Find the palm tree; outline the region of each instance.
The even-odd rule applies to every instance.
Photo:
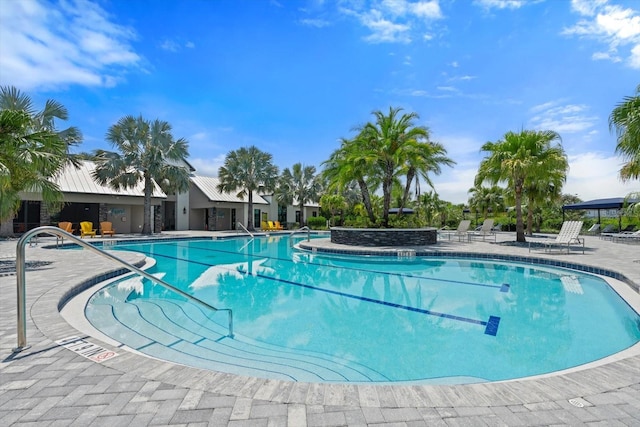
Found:
[[[375,166],[362,148],[363,141],[356,138],[350,140],[343,138],[341,141],[341,147],[332,153],[329,159],[323,163],[324,168],[321,176],[329,182],[328,188],[337,190],[342,193],[349,188],[351,183],[356,182],[361,194],[361,198],[367,213],[371,225],[376,222],[371,200],[371,192],[375,191],[376,187],[370,190],[370,185],[366,180],[366,176]]]
[[[495,213],[504,210],[504,192],[502,188],[498,186],[486,187],[476,185],[468,191],[471,196],[468,201],[471,210],[482,213],[483,218],[486,219],[489,211]]]
[[[300,162],[293,165],[292,170],[285,168],[279,180],[275,195],[278,203],[286,205],[293,205],[297,200],[300,211],[300,226],[305,226],[304,209],[305,203],[313,202],[317,202],[319,198],[320,186],[320,180],[315,176],[316,170],[314,166],[303,166]]]
[[[475,179],[475,186],[479,185],[486,181],[494,185],[504,181],[513,192],[515,199],[516,221],[516,241],[525,242],[524,228],[522,214],[522,199],[524,191],[528,184],[542,180],[546,174],[556,174],[565,177],[568,166],[567,158],[560,144],[551,146],[553,142],[560,139],[559,135],[552,131],[537,131],[523,130],[518,133],[510,132],[506,133],[501,141],[494,142],[487,142],[482,147],[482,151],[489,153],[487,157],[481,161],[479,169]]]
[[[187,191],[189,184],[189,170],[180,164],[188,155],[188,143],[184,138],[174,139],[171,125],[165,121],[158,120],[148,121],[141,116],[137,117],[126,115],[108,129],[106,138],[117,151],[95,150],[96,167],[93,173],[93,178],[102,185],[108,185],[115,189],[133,188],[143,181],[144,189],[144,214],[142,234],[151,234],[151,198],[157,183],[166,193]]]
[[[20,191],[40,192],[45,202],[53,212],[61,207],[63,196],[54,178],[69,164],[77,165],[74,155],[70,154],[70,147],[79,144],[82,138],[80,131],[75,126],[62,130],[56,130],[56,119],[68,120],[68,113],[65,107],[53,100],[47,100],[43,110],[36,111],[29,96],[10,86],[0,88],[0,221],[3,225],[2,234],[8,234],[13,231],[5,227],[18,211],[20,206]]]
[[[272,155],[262,151],[254,146],[247,148],[243,147],[228,153],[223,164],[219,169],[218,175],[220,180],[218,190],[224,192],[230,192],[239,191],[237,194],[242,200],[246,195],[248,198],[248,209],[247,228],[250,232],[254,230],[253,219],[253,192],[262,191],[266,192],[275,190],[276,185],[276,181],[278,174],[278,169],[272,162]]]
[[[439,164],[451,165],[455,162],[445,156],[446,151],[442,146],[429,142],[429,130],[425,126],[414,126],[414,120],[419,118],[418,113],[410,113],[400,114],[404,109],[390,107],[388,115],[378,110],[373,112],[376,119],[375,123],[368,123],[360,129],[360,133],[357,139],[366,142],[362,145],[365,156],[374,160],[377,166],[375,170],[381,178],[383,195],[383,227],[389,227],[389,213],[392,187],[395,180],[402,175],[406,176],[408,188],[417,172],[426,178],[429,171],[440,173]],[[404,198],[408,198],[408,189]]]
[[[620,176],[623,181],[640,178],[640,84],[636,89],[636,96],[625,97],[623,101],[616,106],[609,117],[609,126],[612,131],[615,127],[617,138],[616,153],[621,154],[626,162],[620,170]]]
[[[401,214],[403,209],[407,204],[412,184],[415,178],[416,189],[420,188],[419,181],[420,176],[433,190],[434,186],[429,176],[430,172],[439,176],[442,170],[440,165],[452,166],[456,163],[446,156],[446,150],[443,145],[428,140],[409,145],[404,153],[405,171],[406,177],[404,191],[401,202],[399,206],[399,214]]]

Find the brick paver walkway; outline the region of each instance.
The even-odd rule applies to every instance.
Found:
[[[38,246],[27,248],[27,260],[32,263],[27,273],[28,349],[19,353],[11,353],[16,344],[16,276],[0,272],[0,425],[79,426],[211,425],[216,426],[332,426],[509,425],[640,425],[640,344],[600,364],[562,374],[515,381],[454,386],[308,384],[249,378],[179,366],[147,358],[110,345],[95,337],[85,337],[86,341],[119,353],[117,357],[97,363],[57,344],[58,339],[81,334],[61,317],[58,305],[69,290],[116,267],[111,263],[87,251],[59,251],[44,249],[42,239]],[[545,257],[604,268],[623,274],[632,285],[616,282],[615,286],[636,309],[640,311],[640,245],[614,243],[587,236],[587,254],[550,255],[520,247],[512,247],[480,242],[445,242],[438,245],[438,250]],[[15,241],[0,242],[0,261],[15,260]],[[124,253],[123,258],[131,263],[143,262],[140,254]],[[502,233],[498,240],[513,240],[513,234]]]

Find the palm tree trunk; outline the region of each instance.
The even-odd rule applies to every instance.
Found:
[[[529,197],[527,209],[527,235],[532,236],[533,234],[533,197]]]
[[[515,192],[515,198],[516,220],[516,242],[526,242],[524,231],[524,227],[522,215],[522,209],[521,205],[522,197],[522,186],[516,185]]]
[[[145,173],[144,180],[145,181],[144,192],[143,225],[141,234],[146,235],[152,234],[150,220],[151,222],[151,197],[153,189],[153,183],[150,176]]]
[[[358,182],[361,191],[363,203],[368,214],[369,219],[372,224],[375,223],[375,217],[373,213],[369,191],[368,187],[363,179],[359,179]]]
[[[255,231],[253,223],[253,194],[252,190],[248,190],[248,209],[247,228],[248,231]]]
[[[413,168],[409,168],[407,172],[406,179],[406,183],[403,196],[401,205],[399,206],[399,210],[398,215],[401,215],[403,212],[403,208],[406,206],[409,195],[410,189],[410,187],[415,175],[415,171]]]

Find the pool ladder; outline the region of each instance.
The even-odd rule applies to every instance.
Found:
[[[109,253],[104,251],[57,227],[51,226],[43,226],[28,231],[22,235],[17,244],[16,253],[17,299],[17,347],[12,350],[15,353],[28,349],[26,335],[26,304],[25,247],[32,237],[41,234],[46,234],[54,236],[57,238],[66,238],[82,247],[111,260],[123,266],[129,270],[142,276],[153,282],[158,284],[184,297],[188,300],[197,303],[214,312],[223,311],[228,312],[228,337],[233,338],[233,314],[232,309],[221,309],[214,307],[207,303],[156,277]]]

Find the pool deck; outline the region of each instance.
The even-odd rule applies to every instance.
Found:
[[[27,270],[27,340],[31,347],[19,353],[11,352],[17,343],[16,320],[16,275],[0,272],[0,425],[76,426],[175,425],[204,426],[350,426],[567,425],[640,425],[640,344],[598,363],[557,374],[505,382],[462,385],[358,385],[298,383],[245,377],[190,368],[152,359],[117,348],[94,337],[82,334],[68,324],[58,311],[58,304],[68,290],[116,268],[112,262],[88,251],[70,252],[43,249],[50,238],[40,238],[37,246],[26,248],[26,260],[34,263]],[[585,253],[546,253],[541,249],[497,244],[492,242],[447,240],[426,249],[447,252],[533,257],[602,268],[619,273],[632,285],[612,279],[614,286],[636,310],[640,311],[640,245],[610,242],[595,236],[586,236]],[[89,342],[118,353],[116,357],[97,363],[59,345],[55,341],[71,336],[82,336]],[[16,241],[0,241],[0,261],[15,261]],[[165,232],[161,236],[213,236],[215,232]],[[515,233],[498,233],[497,243],[514,241]],[[142,262],[140,254],[122,253],[122,258],[130,262]],[[316,243],[326,249],[332,245],[325,241]]]

